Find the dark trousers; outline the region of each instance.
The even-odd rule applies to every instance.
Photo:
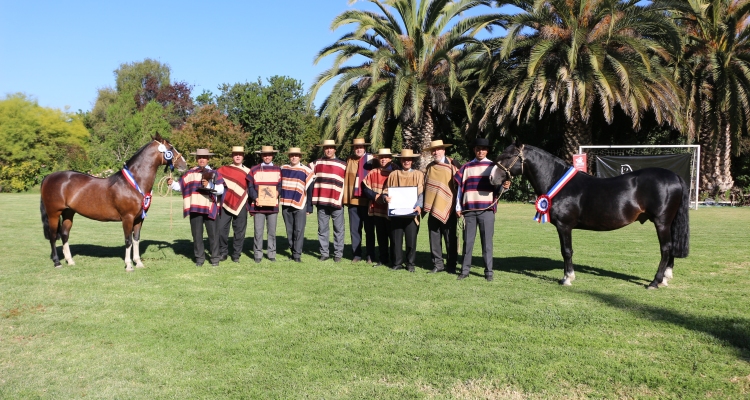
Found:
[[[263,255],[263,237],[265,228],[267,227],[267,255],[269,259],[275,259],[276,255],[276,233],[278,213],[271,213],[267,214],[261,213],[257,213],[253,215],[254,221],[254,259],[262,259]]]
[[[393,266],[396,267],[402,265],[404,258],[403,244],[405,235],[406,249],[406,265],[410,270],[414,268],[415,264],[417,236],[419,227],[413,217],[409,218],[391,218],[391,238],[393,250],[394,261]]]
[[[282,214],[284,221],[290,250],[292,254],[292,258],[296,260],[301,258],[304,241],[304,235],[306,223],[306,209],[299,209],[289,206],[282,206]]]
[[[469,275],[472,259],[472,254],[477,228],[479,228],[481,242],[482,254],[485,266],[485,277],[491,277],[493,274],[493,244],[495,213],[491,210],[484,210],[480,211],[468,211],[463,214],[465,219],[464,240],[463,252],[464,256],[461,275]]]
[[[373,218],[368,215],[369,206],[350,206],[348,209],[351,242],[353,257],[365,258],[374,256],[375,239]],[[364,226],[366,238],[366,254],[362,256],[362,230]]]
[[[206,214],[190,213],[190,221],[191,229],[194,245],[194,254],[196,264],[202,265],[205,260],[205,254],[203,238],[203,229],[205,224],[205,226],[209,242],[210,262],[213,264],[218,264],[220,259],[220,255],[218,235],[218,225],[217,221],[210,219]]]
[[[225,209],[221,209],[221,214],[219,218],[219,230],[220,234],[219,238],[220,254],[222,258],[228,255],[228,247],[230,224],[234,232],[233,241],[233,247],[232,260],[238,260],[242,253],[246,233],[247,221],[247,209],[244,205],[239,211],[237,215],[232,214]]]
[[[428,225],[430,248],[434,267],[438,269],[446,269],[455,272],[457,263],[458,240],[457,231],[457,217],[455,213],[451,212],[450,216],[445,224],[430,214],[428,218]],[[447,265],[444,265],[444,260],[442,243],[445,242],[445,253],[447,253]]]
[[[390,245],[390,233],[391,224],[390,220],[386,217],[372,216],[375,227],[379,252],[379,262],[382,264],[389,264],[390,260],[394,258],[392,256],[393,250],[393,246]]]

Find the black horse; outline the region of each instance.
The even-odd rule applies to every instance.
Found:
[[[649,289],[667,286],[668,279],[672,279],[673,259],[687,257],[689,250],[689,187],[683,179],[671,171],[660,168],[646,168],[612,178],[598,178],[582,173],[575,174],[550,201],[549,220],[557,227],[564,264],[564,276],[560,283],[568,286],[575,278],[572,259],[571,229],[581,229],[597,231],[607,231],[621,228],[637,220],[642,223],[650,219],[655,225],[660,245],[661,260],[654,280],[648,285]],[[537,196],[546,195],[571,167],[564,161],[538,148],[517,143],[506,148],[497,159],[491,174],[492,185],[498,185],[516,175],[523,175],[529,180]]]

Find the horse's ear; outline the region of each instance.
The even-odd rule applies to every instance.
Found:
[[[515,138],[514,139],[514,146],[518,148],[522,147],[523,146],[520,140],[521,139]]]
[[[152,137],[152,139],[156,141],[161,142],[163,141],[163,139],[159,133],[156,133],[155,136]]]

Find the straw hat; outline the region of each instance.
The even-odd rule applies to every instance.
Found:
[[[215,154],[211,152],[207,149],[197,149],[196,152],[194,152],[190,153],[190,154],[198,156],[210,156]]]
[[[384,156],[393,157],[393,155],[391,152],[390,148],[382,148],[380,149],[379,149],[377,154],[373,155],[377,158],[384,157]]]
[[[302,149],[298,147],[297,147],[292,147],[285,153],[289,155],[294,154],[306,154],[300,150]]]
[[[352,146],[356,146],[360,145],[364,146],[366,145],[370,145],[370,143],[366,143],[364,138],[355,138],[354,140],[353,138]]]
[[[262,146],[260,151],[257,151],[254,153],[258,154],[277,153],[278,153],[278,150],[274,150],[273,146]]]
[[[335,140],[322,140],[324,141],[320,144],[315,146],[319,147],[332,146],[337,146],[337,144],[335,142]]]
[[[420,156],[419,154],[415,154],[412,149],[403,149],[400,155],[397,155],[394,157],[399,158],[416,158]]]
[[[243,153],[244,155],[244,146],[233,146],[231,152],[234,153]]]
[[[442,140],[433,140],[435,141],[431,141],[430,146],[426,148],[423,149],[423,151],[430,151],[437,148],[445,148],[450,147],[453,145],[451,144],[444,144]]]

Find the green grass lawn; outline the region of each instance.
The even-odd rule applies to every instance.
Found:
[[[71,247],[77,265],[54,269],[41,228],[38,194],[3,194],[0,238],[4,246],[0,260],[0,398],[380,398],[746,398],[750,397],[750,208],[709,208],[691,211],[691,254],[675,261],[674,278],[666,289],[646,290],[659,262],[658,243],[653,224],[635,224],[614,232],[573,231],[577,278],[572,287],[561,287],[562,261],[555,227],[533,223],[533,205],[500,204],[495,224],[495,282],[484,281],[478,242],[471,277],[461,282],[446,274],[431,275],[426,226],[419,236],[417,274],[361,264],[318,262],[316,217],[308,216],[307,239],[302,264],[287,261],[288,249],[280,217],[278,262],[253,263],[249,237],[240,263],[224,262],[218,267],[194,267],[189,222],[183,218],[178,197],[155,198],[143,230],[141,248],[146,268],[126,274],[121,224],[93,222],[77,215],[71,235]]]

